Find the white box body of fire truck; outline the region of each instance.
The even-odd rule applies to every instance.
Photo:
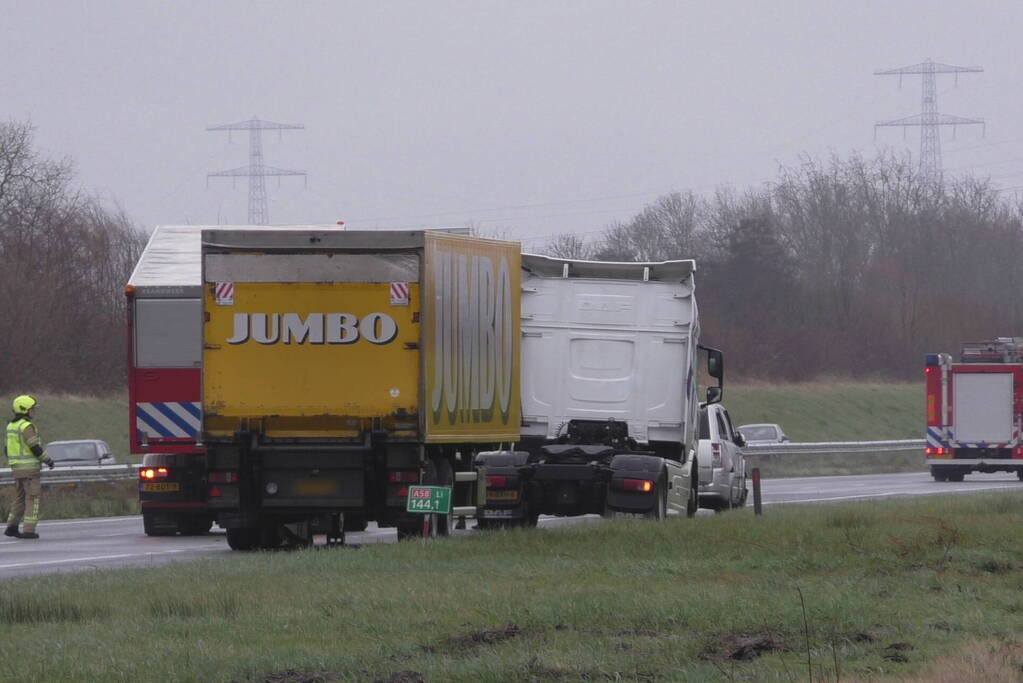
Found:
[[[926,359],[926,462],[935,481],[961,481],[970,472],[1014,472],[1023,481],[1023,444],[1021,438],[1023,421],[1023,337],[1005,338],[963,344],[959,362],[954,362],[949,354],[927,354]]]

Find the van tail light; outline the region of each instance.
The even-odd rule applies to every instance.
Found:
[[[169,476],[169,470],[165,467],[150,468],[141,468],[139,471],[139,478],[147,481],[166,478]]]
[[[720,468],[722,465],[721,443],[711,443],[712,467],[716,468]]]
[[[237,472],[210,472],[208,475],[208,482],[213,483],[227,484],[236,483],[239,481],[239,476]]]
[[[508,477],[501,475],[488,475],[486,478],[486,488],[501,489],[506,488],[508,481]]]
[[[420,478],[420,473],[417,471],[390,471],[388,474],[388,483],[418,483]]]
[[[640,479],[626,478],[622,480],[622,486],[625,491],[648,493],[654,490],[654,482],[650,480]]]

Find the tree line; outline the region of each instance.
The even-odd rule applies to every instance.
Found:
[[[780,168],[775,182],[744,190],[721,189],[709,197],[680,191],[662,196],[628,220],[610,224],[594,242],[569,234],[549,242],[542,251],[556,256],[620,261],[695,258],[703,342],[726,350],[731,378],[802,381],[823,376],[917,378],[924,352],[955,352],[961,341],[1023,334],[1020,262],[1023,257],[1023,207],[1017,199],[1003,195],[987,181],[966,176],[935,182],[921,177],[908,159],[883,154],[875,158],[803,159],[798,165]],[[123,288],[147,238],[122,211],[77,188],[71,161],[46,159],[33,148],[33,128],[27,123],[0,122],[0,346],[0,392],[38,391],[101,394],[125,388],[126,333]]]
[[[875,158],[802,159],[796,166],[780,168],[776,181],[745,191],[721,190],[709,198],[682,191],[662,196],[629,220],[613,224],[592,244],[570,235],[551,240],[544,251],[552,255],[600,260],[661,260],[693,257],[697,262],[697,288],[704,342],[726,350],[731,377],[800,381],[820,377],[918,378],[925,352],[956,352],[961,341],[1023,334],[1020,263],[1023,256],[1023,211],[1018,199],[1005,196],[987,181],[966,176],[935,181],[921,177],[909,160],[884,153]]]
[[[96,197],[77,189],[71,161],[45,159],[33,146],[33,129],[28,123],[0,121],[0,337],[0,390],[5,395],[33,392],[104,394],[125,388],[126,342],[123,288],[146,240],[120,208],[110,209]]]

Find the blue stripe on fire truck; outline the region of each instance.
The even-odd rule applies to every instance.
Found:
[[[928,447],[935,448],[945,446],[944,439],[944,429],[941,427],[926,427],[926,443]]]
[[[156,402],[150,403],[138,402],[136,406],[136,428],[138,432],[152,438],[194,438],[199,434],[201,417],[200,404],[191,402]]]

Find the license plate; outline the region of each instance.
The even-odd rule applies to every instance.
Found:
[[[487,495],[487,500],[504,501],[513,501],[518,500],[519,494],[518,490],[504,490],[492,491],[488,490]]]
[[[301,495],[322,496],[333,494],[337,492],[337,482],[329,479],[305,479],[297,482],[295,488],[296,492]]]
[[[175,492],[180,491],[180,483],[168,483],[144,482],[141,489],[145,492]]]
[[[483,509],[483,514],[484,518],[512,518],[514,510],[487,509]]]

